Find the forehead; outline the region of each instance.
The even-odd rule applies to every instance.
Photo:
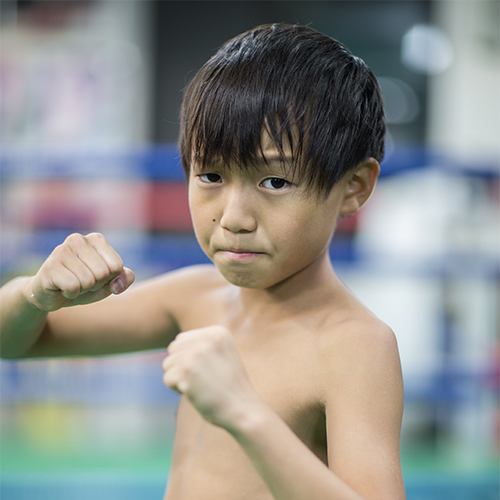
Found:
[[[278,137],[273,137],[267,126],[264,126],[260,138],[260,153],[263,158],[268,159],[276,159],[278,158],[292,160],[293,156],[292,142],[294,137],[298,135],[296,131],[290,134],[283,133]]]
[[[259,142],[255,145],[251,151],[246,151],[245,154],[233,154],[229,159],[222,154],[212,151],[210,156],[206,159],[200,154],[193,153],[191,156],[191,167],[197,170],[206,171],[215,167],[222,167],[232,170],[238,169],[243,171],[256,170],[262,170],[268,167],[279,168],[295,175],[300,168],[296,164],[290,139],[285,136],[279,139],[274,139],[267,129],[263,127]]]

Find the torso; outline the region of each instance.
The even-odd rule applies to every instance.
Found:
[[[324,363],[322,352],[324,340],[318,325],[324,323],[325,315],[324,306],[306,315],[290,313],[280,321],[271,323],[261,319],[242,316],[234,302],[234,287],[216,278],[205,290],[198,290],[190,303],[189,314],[180,314],[179,326],[183,331],[216,324],[228,327],[233,334],[236,345],[252,385],[259,394],[323,462],[327,462],[325,418],[321,370]],[[228,432],[205,421],[185,398],[181,398],[177,416],[177,424],[172,463],[165,500],[198,500],[202,498],[212,500],[272,500],[271,495],[248,459],[236,441]]]

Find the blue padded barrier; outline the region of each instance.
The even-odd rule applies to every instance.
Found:
[[[0,178],[38,178],[42,179],[53,178],[71,178],[78,179],[101,178],[136,178],[156,180],[186,180],[182,167],[178,147],[174,144],[156,145],[116,150],[88,151],[50,152],[3,148],[0,158]],[[500,166],[499,159],[481,160],[473,163],[451,157],[421,145],[407,146],[400,145],[386,155],[381,167],[381,177],[396,175],[406,171],[438,166],[453,174],[469,175],[488,178],[498,178],[500,174]]]

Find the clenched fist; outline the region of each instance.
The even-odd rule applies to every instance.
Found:
[[[134,273],[129,269],[123,266],[122,260],[118,254],[101,234],[93,233],[86,236],[75,234],[70,235],[62,244],[55,248],[35,276],[31,280],[31,292],[30,301],[42,311],[50,312],[65,307],[92,303],[103,299],[114,293],[118,294],[127,289],[134,282]]]
[[[262,403],[251,385],[229,330],[220,326],[211,326],[180,333],[168,348],[168,355],[163,362],[164,375],[163,380],[167,386],[177,392],[186,396],[206,420],[227,430],[233,431],[245,417],[245,413],[251,412],[255,406]]]

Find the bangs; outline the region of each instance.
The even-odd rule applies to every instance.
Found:
[[[308,127],[300,104],[287,96],[282,87],[282,81],[277,81],[257,68],[239,68],[227,70],[223,77],[208,79],[201,85],[193,85],[188,101],[191,105],[185,110],[188,115],[187,119],[190,123],[190,134],[183,139],[183,162],[185,167],[195,161],[203,170],[217,164],[222,164],[227,168],[256,168],[266,161],[265,150],[272,146],[276,149],[283,164],[290,169],[290,173],[296,175],[302,166]],[[243,81],[242,74],[246,76]]]

